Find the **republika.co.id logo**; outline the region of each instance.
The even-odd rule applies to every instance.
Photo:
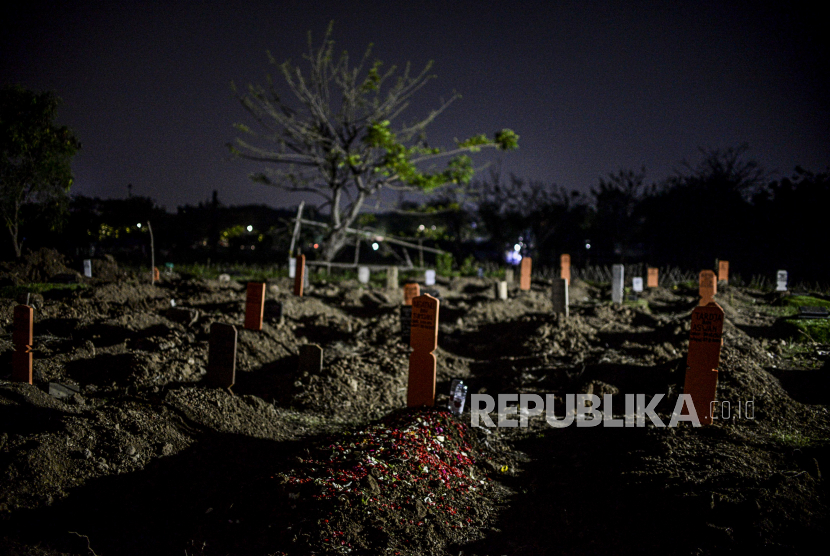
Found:
[[[563,416],[555,416],[555,398],[554,394],[547,394],[544,399],[538,394],[498,394],[498,408],[492,396],[485,394],[471,394],[471,427],[527,427],[529,418],[545,414],[546,423],[555,428],[566,428],[575,422],[577,427],[593,427],[601,425],[605,427],[646,427],[646,418],[656,427],[666,427],[666,423],[656,414],[656,407],[665,396],[661,393],[653,396],[646,404],[646,394],[624,394],[625,411],[622,417],[614,418],[612,396],[606,393],[602,398],[593,394],[566,394],[565,399],[565,412]],[[738,402],[734,410],[731,402],[714,400],[709,405],[709,416],[715,420],[725,420],[738,418],[754,419],[754,400]],[[679,422],[689,422],[696,427],[702,426],[690,394],[679,394],[668,427],[676,427]],[[490,415],[496,409],[497,423],[493,421]],[[508,405],[517,401],[519,405]]]

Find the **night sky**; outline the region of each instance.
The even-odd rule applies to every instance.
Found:
[[[371,41],[375,56],[387,64],[411,62],[416,70],[432,59],[437,78],[421,91],[406,116],[418,119],[455,91],[463,95],[428,130],[430,145],[450,147],[453,139],[509,127],[520,135],[520,151],[476,157],[476,163],[501,159],[504,173],[586,191],[610,172],[646,166],[648,182],[670,175],[684,158],[693,164],[701,158],[697,148],[724,148],[749,143],[748,155],[785,177],[798,165],[820,172],[830,164],[830,110],[828,44],[819,15],[791,2],[769,3],[725,1],[517,1],[371,2],[342,0],[329,2],[262,1],[230,2],[188,1],[130,2],[18,2],[25,8],[0,8],[0,83],[19,83],[34,90],[54,89],[65,101],[58,118],[75,131],[84,148],[74,161],[74,194],[125,198],[129,182],[135,195],[149,195],[170,211],[183,204],[207,201],[215,188],[225,204],[264,203],[274,206],[295,205],[301,197],[249,182],[247,175],[259,167],[229,158],[225,144],[235,138],[234,122],[253,123],[234,97],[229,84],[263,83],[269,67],[266,49],[278,59],[300,62],[309,29],[319,39],[332,19],[336,47],[358,58]]]

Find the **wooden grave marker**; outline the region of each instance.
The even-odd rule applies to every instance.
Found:
[[[440,301],[431,296],[427,295],[422,295],[413,299],[410,344],[414,351],[410,354],[407,399],[407,407],[433,406],[435,401],[436,379],[436,359],[433,352],[437,346],[439,309]]]
[[[571,279],[571,260],[569,254],[562,254],[560,257],[560,268],[561,266],[560,274],[560,278],[566,279],[570,285]]]
[[[386,289],[389,291],[395,291],[399,288],[398,279],[398,267],[394,266],[387,268],[386,281]]]
[[[294,283],[294,295],[301,297],[303,296],[303,292],[305,276],[305,255],[300,254],[296,257]]]
[[[699,277],[699,293],[700,297],[699,306],[705,306],[714,301],[714,297],[717,292],[717,282],[715,274],[712,270],[705,270],[700,272]]]
[[[528,292],[531,288],[531,282],[532,260],[530,257],[525,257],[521,259],[520,268],[520,289]]]
[[[161,281],[160,280],[160,273],[158,267],[154,267],[153,270],[153,282]]]
[[[323,365],[323,350],[318,344],[306,344],[301,346],[300,346],[298,370],[301,374],[306,373],[319,375],[322,373]]]
[[[728,283],[729,271],[729,261],[718,260],[718,282]]]
[[[246,299],[246,309],[244,327],[250,330],[262,330],[264,310],[265,292],[265,283],[248,282],[247,286]]]
[[[209,386],[223,388],[231,388],[235,383],[235,373],[237,342],[237,329],[232,325],[220,323],[212,323],[210,328],[208,362],[206,380]]]
[[[686,372],[683,392],[690,395],[699,420],[702,425],[712,424],[712,417],[710,413],[711,402],[715,400],[718,375],[719,360],[722,343],[722,335],[724,320],[724,311],[717,303],[711,302],[705,306],[698,306],[692,311],[689,347]],[[689,415],[688,407],[684,406],[682,415]]]
[[[612,302],[616,304],[622,304],[624,295],[624,265],[618,264],[612,265]]]
[[[13,330],[12,339],[13,343],[12,364],[12,380],[32,384],[33,354],[32,356],[33,334],[33,308],[27,305],[18,305],[14,307],[13,316]]]
[[[639,293],[643,291],[643,281],[642,277],[633,277],[632,280],[632,291],[638,293]]]
[[[568,280],[564,278],[553,279],[552,292],[553,313],[564,315],[565,317],[569,316],[569,307]]]
[[[369,267],[363,266],[358,266],[358,280],[360,284],[368,284],[370,280],[371,273]]]
[[[647,287],[654,288],[658,287],[658,269],[650,267],[647,270]]]
[[[785,270],[778,270],[776,280],[776,291],[782,292],[787,291],[788,285],[788,272]]]
[[[403,288],[404,301],[400,309],[401,339],[405,345],[409,345],[410,341],[412,312],[412,302],[416,297],[420,296],[420,286],[416,283],[406,283]]]

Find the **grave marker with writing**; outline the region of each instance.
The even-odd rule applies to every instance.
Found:
[[[264,310],[265,292],[265,283],[259,283],[249,282],[247,286],[246,299],[246,309],[244,327],[250,330],[262,330],[262,326]]]
[[[420,288],[419,284],[415,283],[406,283],[403,288],[404,301],[404,305],[411,306],[412,300],[416,297],[420,295]]]
[[[435,285],[436,275],[436,271],[434,270],[426,270],[425,275],[425,285],[428,286]]]
[[[525,257],[521,259],[520,268],[520,289],[527,291],[531,289],[531,281],[532,259],[529,257]]]
[[[787,291],[788,285],[788,272],[785,270],[778,270],[777,273],[777,284],[776,291],[782,292]]]
[[[323,365],[323,350],[319,345],[313,344],[307,344],[300,346],[299,361],[299,373],[306,373],[318,375],[322,373]]]
[[[303,296],[303,290],[305,283],[305,256],[301,254],[296,257],[294,283],[294,295],[301,297]]]
[[[84,276],[88,278],[92,278],[92,261],[86,258],[83,262]]]
[[[407,407],[433,406],[435,401],[436,377],[436,359],[433,352],[437,346],[439,307],[440,301],[428,295],[420,295],[413,300],[412,311],[410,346],[414,349],[410,356],[407,398]]]
[[[623,300],[624,286],[624,265],[618,264],[612,265],[612,302],[616,304],[622,304]]]
[[[560,257],[560,265],[561,269],[560,274],[560,278],[566,279],[570,285],[571,280],[571,270],[570,272],[571,265],[570,254],[562,254]]]
[[[718,260],[718,281],[721,282],[728,283],[729,269],[729,261]]]
[[[211,387],[230,388],[235,384],[235,373],[237,342],[237,331],[234,326],[221,323],[212,323],[210,327],[209,348],[206,381]]]
[[[652,288],[658,287],[658,268],[647,268],[647,287]]]
[[[639,293],[643,291],[643,281],[642,277],[633,277],[632,280],[632,290],[635,292]]]
[[[700,272],[699,277],[699,293],[700,297],[699,306],[705,306],[714,301],[714,297],[717,292],[717,282],[715,274],[712,270],[705,270]]]
[[[724,319],[724,311],[717,303],[712,302],[705,306],[698,306],[692,312],[692,317],[686,373],[683,392],[690,395],[699,420],[702,425],[712,424],[712,417],[710,413],[711,402],[715,400],[718,375],[719,359],[722,343],[722,335]],[[683,411],[684,416],[689,414],[688,407],[684,406]]]
[[[359,266],[358,269],[358,279],[359,283],[364,284],[368,284],[370,279],[370,269],[365,266]]]
[[[389,291],[396,291],[398,287],[398,267],[393,266],[387,268],[386,281],[386,289]]]
[[[13,332],[12,337],[14,350],[12,354],[12,380],[32,384],[33,354],[32,356],[33,334],[33,308],[26,305],[18,305],[14,307],[13,320]]]
[[[564,278],[553,279],[552,292],[553,313],[564,315],[566,318],[569,314],[568,281]]]

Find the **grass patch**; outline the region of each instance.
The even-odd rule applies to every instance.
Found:
[[[788,306],[795,307],[809,306],[830,308],[830,301],[810,296],[788,296],[783,299],[783,303]]]
[[[776,430],[772,436],[772,440],[787,447],[802,448],[811,447],[826,444],[830,439],[823,437],[810,436],[798,431],[788,431]]]
[[[33,283],[31,284],[12,286],[5,286],[0,289],[0,297],[12,299],[17,299],[21,294],[30,293],[38,293],[42,294],[54,291],[71,291],[86,288],[86,284],[71,284],[49,283]]]
[[[787,319],[783,321],[784,334],[789,336],[793,341],[802,342],[830,343],[830,319]]]

